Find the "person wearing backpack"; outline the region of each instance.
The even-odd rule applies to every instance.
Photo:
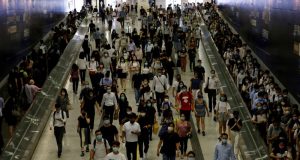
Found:
[[[90,160],[97,160],[104,159],[109,152],[110,152],[110,148],[111,148],[108,142],[105,138],[104,139],[100,130],[96,130],[95,133],[95,140],[93,142],[93,148],[91,149],[90,156]]]
[[[52,115],[50,122],[50,129],[51,131],[53,127],[54,129],[54,134],[56,139],[58,150],[58,158],[60,158],[62,153],[62,144],[63,136],[65,132],[66,116],[67,118],[66,112],[64,112],[59,104],[55,104],[55,110],[53,114]]]

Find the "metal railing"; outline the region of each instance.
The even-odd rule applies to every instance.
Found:
[[[222,90],[228,95],[228,101],[231,107],[231,111],[240,111],[240,116],[243,121],[243,126],[240,132],[240,141],[239,145],[240,153],[241,158],[246,160],[263,159],[268,159],[268,151],[267,147],[259,133],[257,129],[254,125],[251,120],[251,116],[246,105],[243,100],[238,89],[225,64],[222,58],[218,52],[218,50],[212,38],[210,33],[205,25],[201,25],[200,27],[202,31],[203,35],[202,40],[203,46],[210,63],[212,67],[216,72],[220,81]]]
[[[27,160],[31,159],[37,145],[50,116],[51,115],[54,103],[53,103],[59,93],[61,89],[65,84],[68,79],[69,75],[69,71],[72,65],[76,60],[79,54],[82,44],[84,37],[88,30],[88,26],[87,21],[84,21],[78,29],[74,36],[65,49],[57,64],[50,73],[43,86],[43,89],[41,93],[37,95],[30,108],[27,112],[18,126],[16,131],[13,137],[5,149],[0,159],[6,160],[10,160],[19,159]]]

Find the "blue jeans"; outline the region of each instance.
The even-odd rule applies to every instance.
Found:
[[[163,160],[175,160],[176,159],[176,155],[169,155],[163,154]]]
[[[139,103],[140,95],[140,90],[136,88],[134,88],[135,97],[136,103]]]

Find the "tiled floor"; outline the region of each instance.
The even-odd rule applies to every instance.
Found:
[[[59,159],[66,160],[82,160],[89,159],[88,154],[84,157],[80,157],[80,145],[79,136],[76,131],[77,123],[77,118],[80,114],[78,95],[72,94],[72,85],[68,81],[65,86],[67,89],[74,109],[70,111],[70,117],[67,122],[66,129],[66,133],[64,137],[63,144],[63,150],[62,157]],[[53,131],[46,127],[43,132],[43,134],[33,156],[33,160],[53,160],[57,159],[57,149]],[[217,133],[217,124],[212,120],[212,116],[206,118],[206,136],[198,135],[197,136],[201,146],[202,152],[204,156],[205,160],[209,160],[213,159],[214,148],[217,141],[218,134]],[[148,159],[151,160],[162,159],[162,156],[158,157],[156,155],[156,150],[159,138],[155,135],[150,143],[150,148],[148,154]],[[201,45],[198,52],[203,65],[206,71],[206,77],[209,76],[210,67],[206,56]],[[130,101],[130,105],[134,107],[134,111],[136,111],[134,100],[134,92],[130,85],[127,85],[126,93]],[[183,79],[185,83],[189,85],[190,80],[193,74],[189,70],[185,73],[181,73]],[[99,116],[96,116],[95,121],[95,126],[99,124],[100,120]],[[113,27],[120,31],[120,25],[115,22]],[[121,147],[121,152],[125,154],[125,146],[123,143]],[[140,21],[136,21],[135,28],[139,29],[140,25]],[[106,35],[110,40],[110,32],[106,31]],[[118,122],[114,120],[114,124],[118,127]],[[191,150],[191,146],[189,142],[188,151]],[[100,21],[96,20],[98,26]],[[170,99],[173,101],[175,99]],[[194,152],[199,152],[198,150]]]

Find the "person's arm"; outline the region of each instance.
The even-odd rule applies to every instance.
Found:
[[[114,93],[114,98],[113,99],[115,107],[115,110],[118,110],[118,102],[115,94]]]
[[[106,99],[106,92],[103,96],[101,103],[101,106],[104,106],[104,103]]]
[[[218,160],[219,157],[218,152],[219,152],[218,149],[218,145],[216,145],[215,150],[214,156],[214,160]]]
[[[97,110],[97,111],[99,114],[100,116],[101,112],[101,108],[96,100],[95,106]]]
[[[160,140],[157,147],[157,156],[159,156],[160,152],[161,144],[162,146],[163,142],[161,138]]]
[[[119,133],[116,127],[115,128],[115,133],[114,137],[115,135],[115,140],[119,142]]]

